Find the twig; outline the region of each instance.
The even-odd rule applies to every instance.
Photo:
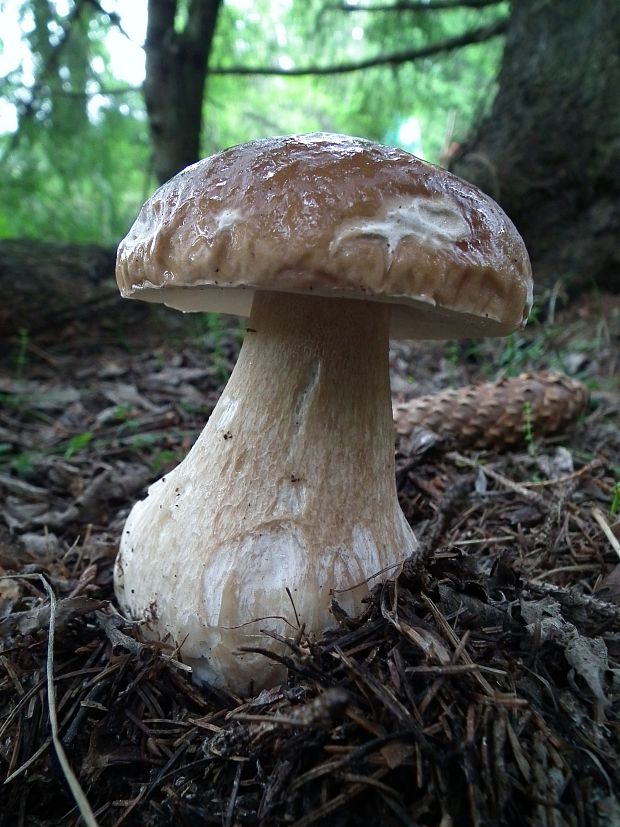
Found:
[[[243,764],[239,763],[236,770],[235,777],[227,810],[225,823],[225,827],[232,827],[233,823],[235,807],[237,799]]]
[[[601,567],[597,564],[580,564],[576,565],[570,565],[560,566],[546,571],[532,578],[530,582],[535,583],[543,582],[544,584],[546,578],[552,575],[565,572],[584,571],[595,571]]]
[[[515,539],[515,535],[501,535],[497,536],[475,538],[451,541],[450,545],[456,547],[461,547],[479,544],[483,544],[505,542],[514,542]]]
[[[146,799],[156,788],[159,785],[170,769],[187,748],[189,743],[185,742],[172,754],[166,763],[151,782],[142,786],[139,792],[116,821],[112,827],[118,827],[122,824],[135,808],[140,803]]]
[[[354,783],[343,792],[333,798],[326,801],[315,810],[305,815],[300,819],[294,822],[293,827],[306,827],[322,819],[340,807],[365,790],[366,785],[361,783]],[[391,768],[387,767],[378,770],[368,778],[378,780],[389,772]]]
[[[597,457],[576,471],[570,474],[552,479],[532,482],[528,482],[523,484],[526,488],[530,489],[547,487],[557,485],[563,485],[578,478],[583,475],[605,465],[604,461]]]
[[[439,627],[444,633],[455,650],[454,659],[456,662],[460,656],[467,665],[475,666],[476,665],[459,638],[447,622],[443,615],[434,602],[429,596],[422,592],[421,598],[430,611]],[[479,669],[473,671],[473,676],[487,695],[494,697],[497,693],[481,673]]]
[[[45,751],[49,746],[51,742],[51,738],[47,738],[39,747],[23,764],[8,775],[3,783],[8,784],[30,767]]]
[[[602,530],[612,547],[620,558],[620,543],[613,533],[605,517],[599,508],[593,506],[592,511],[592,515]]]
[[[55,698],[54,669],[54,643],[56,608],[56,600],[53,590],[46,579],[42,575],[38,575],[50,600],[50,617],[48,631],[48,647],[46,667],[47,677],[48,710],[53,744],[64,776],[83,819],[87,827],[98,827],[98,823],[87,799],[75,775],[72,770],[59,737]]]
[[[454,462],[463,464],[472,468],[481,468],[485,474],[506,488],[536,504],[546,511],[547,509],[547,504],[544,498],[520,484],[513,481],[486,465],[482,465],[478,462],[467,457],[457,452],[451,452],[446,455],[448,459]]]
[[[524,583],[524,590],[546,595],[552,596],[562,605],[566,605],[570,608],[581,607],[589,609],[591,613],[597,612],[605,617],[611,617],[620,622],[620,606],[587,594],[582,594],[570,589],[546,582],[531,580]]]

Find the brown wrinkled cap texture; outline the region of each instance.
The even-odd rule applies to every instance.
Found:
[[[144,206],[118,251],[117,280],[123,296],[164,303],[182,310],[226,312],[249,316],[254,290],[275,290],[393,302],[391,334],[405,338],[439,338],[506,334],[525,323],[532,301],[531,268],[522,238],[500,207],[474,186],[403,151],[346,136],[318,133],[299,136],[268,138],[233,147],[190,166],[159,188]]]

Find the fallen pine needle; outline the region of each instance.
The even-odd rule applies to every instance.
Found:
[[[449,460],[458,464],[462,464],[473,469],[481,468],[485,475],[491,478],[506,488],[518,494],[524,498],[546,509],[546,502],[542,496],[518,483],[517,483],[496,471],[491,467],[469,458],[457,452],[450,452],[445,455]]]
[[[545,582],[546,578],[559,573],[572,572],[595,571],[601,568],[599,564],[581,564],[579,565],[574,565],[560,566],[546,571],[532,578],[530,582],[534,583]]]
[[[86,827],[98,827],[98,823],[87,799],[68,761],[58,733],[58,723],[55,699],[54,668],[54,642],[56,607],[56,597],[47,580],[40,574],[32,575],[19,575],[19,579],[30,578],[35,578],[41,581],[50,601],[50,611],[48,631],[48,643],[46,667],[48,704],[48,710],[52,741],[60,766]]]
[[[50,601],[50,614],[48,634],[47,669],[48,708],[50,721],[52,740],[62,771],[82,817],[87,827],[98,827],[98,823],[87,799],[69,763],[58,734],[58,724],[55,700],[55,690],[53,670],[54,658],[54,644],[56,601],[55,595],[48,582],[43,576],[39,575]]]
[[[616,553],[620,558],[620,543],[612,531],[604,515],[598,507],[592,507],[592,515],[598,524]]]

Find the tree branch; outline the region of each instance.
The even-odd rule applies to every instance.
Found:
[[[301,77],[299,76],[342,74],[382,66],[393,66],[485,41],[504,33],[507,27],[508,17],[486,26],[467,31],[460,35],[415,49],[406,50],[355,61],[328,66],[311,66],[289,69],[284,69],[277,67],[256,67],[246,66],[214,67],[209,70],[209,75],[253,75]]]
[[[110,88],[101,86],[95,89],[81,91],[61,90],[57,93],[59,97],[71,99],[82,99],[89,100],[98,96],[104,97],[108,96],[112,97],[138,93],[140,95],[143,91],[143,85],[133,86],[128,85],[120,87]]]
[[[427,2],[401,0],[392,4],[380,5],[354,5],[346,2],[329,5],[325,9],[347,12],[384,12],[401,11],[430,12],[448,9],[469,8],[482,8],[493,5],[497,5],[502,0],[434,0]]]

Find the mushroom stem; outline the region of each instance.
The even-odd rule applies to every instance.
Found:
[[[175,470],[151,487],[148,497],[133,508],[125,527],[116,575],[117,593],[133,616],[147,616],[156,636],[169,635],[199,676],[243,692],[253,679],[256,688],[282,677],[268,661],[253,654],[233,655],[239,645],[271,646],[275,643],[260,632],[265,628],[292,635],[298,623],[315,633],[332,624],[331,590],[346,589],[335,597],[350,612],[359,610],[373,578],[414,551],[417,543],[398,505],[394,474],[394,438],[390,400],[388,358],[389,304],[268,292],[256,293],[248,330],[236,367],[203,432],[183,462]],[[152,568],[146,574],[145,557]]]

